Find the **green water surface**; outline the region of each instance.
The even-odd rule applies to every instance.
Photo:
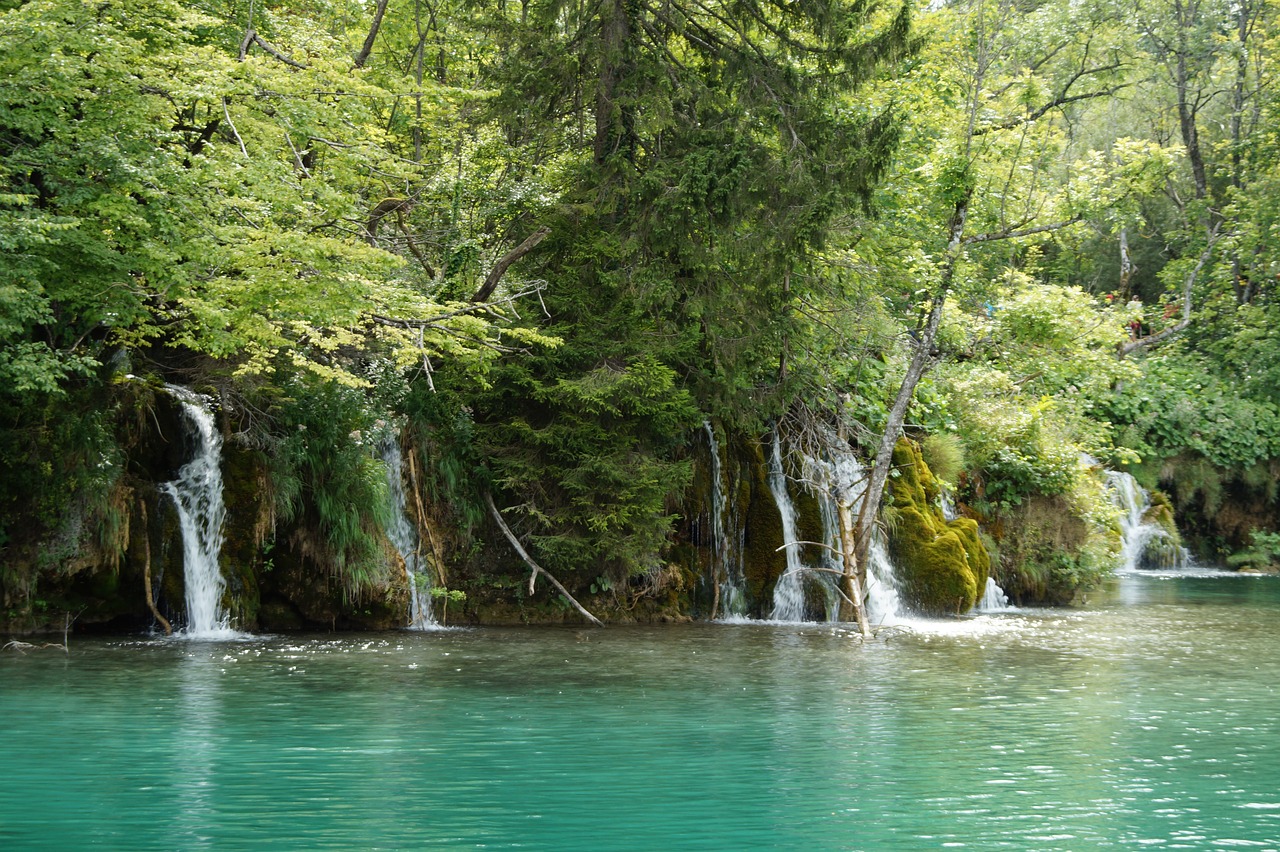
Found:
[[[0,849],[509,849],[566,850],[1280,849],[1280,579],[1123,577],[1082,608],[912,624],[912,631],[863,646],[847,631],[818,625],[713,624],[572,630],[475,629],[444,632],[253,638],[215,643],[140,638],[72,639],[71,651],[0,652]]]

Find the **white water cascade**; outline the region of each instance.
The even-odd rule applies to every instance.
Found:
[[[219,568],[219,556],[223,540],[223,526],[226,514],[223,498],[223,482],[220,468],[222,440],[209,407],[203,398],[184,388],[168,385],[167,390],[180,402],[190,433],[197,443],[195,457],[180,468],[177,479],[162,484],[159,489],[173,498],[178,512],[183,545],[185,599],[188,622],[184,634],[190,638],[217,638],[235,634],[229,627],[229,617],[221,608],[226,584]]]
[[[704,421],[704,428],[708,438],[711,458],[712,492],[712,576],[718,584],[718,608],[717,617],[729,620],[746,618],[747,608],[744,571],[742,561],[741,531],[738,524],[732,523],[726,528],[725,515],[728,508],[722,486],[722,466],[719,453],[719,447],[713,427],[709,421]],[[736,532],[732,538],[727,532],[730,528]]]
[[[803,621],[805,616],[804,579],[806,569],[800,557],[800,547],[796,524],[796,510],[788,492],[785,473],[782,461],[780,439],[776,430],[773,437],[768,483],[781,517],[782,530],[786,561],[786,570],[778,579],[774,588],[771,618],[776,621],[795,622]]]
[[[852,511],[856,517],[860,511],[867,482],[865,468],[845,442],[831,434],[826,442],[831,462],[812,462],[825,467],[824,505],[829,506],[824,512],[824,529],[830,516],[832,525],[825,533],[835,548],[840,548],[837,499],[842,497],[850,501]],[[865,609],[868,622],[874,627],[893,624],[903,617],[895,568],[889,556],[886,543],[880,530],[874,527],[866,558]],[[834,560],[834,567],[842,570],[843,566],[839,560]]]
[[[823,538],[822,572],[809,571],[800,558],[794,506],[787,492],[779,440],[775,433],[768,481],[782,518],[784,542],[787,546],[787,571],[775,585],[773,619],[779,621],[801,621],[806,613],[804,592],[805,582],[823,594],[827,620],[836,620],[839,609],[838,575],[842,570],[838,499],[850,500],[855,515],[859,510],[866,483],[865,470],[846,443],[832,434],[825,443],[826,460],[803,456],[803,475],[818,499],[822,514]],[[895,572],[882,536],[876,530],[867,553],[865,599],[867,619],[874,626],[892,624],[900,618],[901,608]]]
[[[432,578],[425,572],[420,552],[420,540],[416,530],[409,517],[407,501],[403,479],[403,455],[398,441],[393,437],[389,437],[382,442],[381,453],[385,466],[392,511],[386,531],[387,535],[404,561],[410,593],[410,607],[408,628],[414,630],[431,630],[440,627],[432,613],[430,587]]]
[[[993,577],[988,576],[983,595],[975,606],[973,611],[977,613],[991,613],[1010,609],[1009,599]]]
[[[1138,570],[1180,570],[1187,566],[1189,558],[1186,550],[1177,544],[1165,529],[1145,517],[1152,506],[1149,495],[1130,474],[1116,471],[1106,471],[1106,479],[1113,501],[1122,513],[1120,522],[1122,538],[1120,572],[1129,573]]]

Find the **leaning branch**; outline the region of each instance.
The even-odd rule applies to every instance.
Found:
[[[534,583],[539,573],[546,577],[549,582],[587,619],[598,626],[604,627],[602,622],[582,606],[567,590],[564,586],[531,558],[521,545],[502,517],[493,500],[491,494],[486,493],[485,498],[488,506],[493,517],[517,553],[532,570],[529,581],[530,593],[533,593]]]
[[[1185,330],[1191,323],[1192,289],[1210,259],[1217,240],[1217,229],[1216,224],[1209,232],[1209,239],[1196,264],[1184,278],[1182,296],[1182,316],[1178,322],[1156,333],[1123,343],[1118,350],[1118,357],[1122,358],[1135,351],[1144,350],[1157,345]]]
[[[354,68],[362,68],[372,52],[389,0],[378,0],[371,26],[361,49],[354,61]]]
[[[960,244],[965,245],[988,242],[1006,239],[1014,239],[1032,235],[1060,230],[1083,220],[1079,214],[1068,219],[1049,224],[1016,230],[1006,230],[975,235],[963,238]]]
[[[252,45],[256,44],[267,53],[285,64],[298,69],[304,70],[309,69],[307,65],[295,61],[288,57],[272,46],[258,35],[255,30],[249,29],[241,43],[239,53],[239,60],[244,62]]]
[[[550,234],[550,229],[544,226],[539,228],[524,241],[501,258],[489,273],[482,285],[469,300],[474,303],[485,302],[490,299],[500,280],[510,266],[535,248],[544,238]]]

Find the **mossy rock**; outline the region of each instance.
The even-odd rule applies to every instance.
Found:
[[[1174,516],[1174,508],[1168,496],[1159,490],[1150,492],[1150,506],[1143,515],[1143,522],[1155,524],[1165,531],[1175,546],[1181,546],[1181,539]]]
[[[996,579],[1009,598],[1020,605],[1065,605],[1070,603],[1083,585],[1087,585],[1092,574],[1087,553],[1094,529],[1073,510],[1063,495],[1046,496],[1034,495],[1003,515],[997,529],[1000,536],[1000,559]]]
[[[897,475],[892,482],[892,504],[898,519],[891,541],[891,552],[899,571],[904,598],[909,608],[928,615],[960,614],[972,609],[985,585],[991,561],[979,535],[976,521],[966,518],[948,522],[937,507],[938,485],[922,459],[918,446],[902,438],[894,449],[893,462]]]

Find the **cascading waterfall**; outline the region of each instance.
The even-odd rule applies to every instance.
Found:
[[[161,491],[171,496],[177,508],[183,545],[185,598],[187,614],[186,636],[193,638],[216,638],[235,633],[229,629],[229,617],[222,609],[225,582],[219,567],[219,556],[223,539],[223,526],[226,514],[223,499],[223,481],[220,467],[222,440],[211,411],[203,398],[185,388],[167,385],[167,391],[179,401],[191,435],[197,442],[196,454],[193,459],[180,468],[177,479],[160,485]]]
[[[989,613],[1010,609],[1009,598],[992,577],[988,576],[983,595],[974,608],[974,612],[981,613]]]
[[[745,584],[740,538],[736,523],[729,526],[738,534],[731,538],[726,531],[725,517],[727,502],[722,487],[722,468],[718,444],[712,424],[704,420],[704,428],[708,438],[711,458],[712,492],[712,579],[719,584],[718,616],[729,620],[745,618],[747,610]]]
[[[787,489],[786,478],[782,462],[780,436],[774,431],[768,483],[781,517],[782,530],[786,561],[786,570],[774,586],[772,620],[790,622],[804,621],[805,615],[804,576],[806,569],[800,557],[800,548],[796,522],[796,511]]]
[[[1164,528],[1146,519],[1146,515],[1151,506],[1149,495],[1130,474],[1117,471],[1106,471],[1106,480],[1114,503],[1122,510],[1121,525],[1122,540],[1120,572],[1132,572],[1138,570],[1180,570],[1190,562],[1187,551],[1178,545]]]
[[[865,610],[868,621],[873,627],[895,623],[901,616],[901,603],[898,591],[896,572],[881,531],[877,528],[873,530],[866,557]],[[860,513],[867,481],[865,468],[843,440],[833,434],[827,436],[826,449],[832,461],[823,463],[827,469],[826,503],[830,505],[830,514],[835,517],[838,510],[836,503],[837,495],[841,495],[850,501],[852,511],[855,517]],[[835,548],[840,548],[838,527],[829,536]],[[844,569],[838,558],[835,562],[835,568]]]
[[[773,620],[800,621],[806,616],[804,589],[806,579],[823,594],[828,620],[836,620],[839,608],[838,573],[843,571],[837,499],[849,499],[855,516],[859,510],[866,484],[865,470],[845,442],[832,433],[824,443],[827,460],[804,456],[804,477],[817,497],[822,514],[824,545],[821,572],[812,572],[802,563],[797,543],[795,509],[787,492],[779,439],[775,432],[769,476],[769,483],[782,518],[784,541],[787,545],[787,571],[775,586]],[[868,620],[873,626],[895,623],[901,612],[895,571],[882,536],[876,531],[868,548],[864,594]]]
[[[899,593],[895,568],[889,556],[887,546],[879,530],[874,530],[867,554],[867,581],[864,593],[866,597],[866,614],[868,622],[874,627],[894,624],[903,617],[903,610]]]
[[[817,575],[815,584],[822,591],[828,620],[833,621],[838,618],[840,602],[839,579],[844,569],[839,518],[839,497],[844,494],[855,500],[856,513],[856,490],[863,482],[861,466],[852,454],[841,449],[837,438],[830,436],[827,449],[831,460],[819,459],[806,455],[802,456],[804,479],[818,500],[822,520],[823,536],[822,566],[825,570]]]
[[[410,519],[403,479],[403,455],[398,441],[393,437],[389,437],[382,442],[381,453],[385,466],[389,493],[392,503],[392,510],[386,531],[387,535],[404,561],[410,593],[410,607],[408,628],[415,630],[430,630],[439,627],[432,613],[429,575],[423,572],[423,561],[420,556],[420,540],[416,530]]]

